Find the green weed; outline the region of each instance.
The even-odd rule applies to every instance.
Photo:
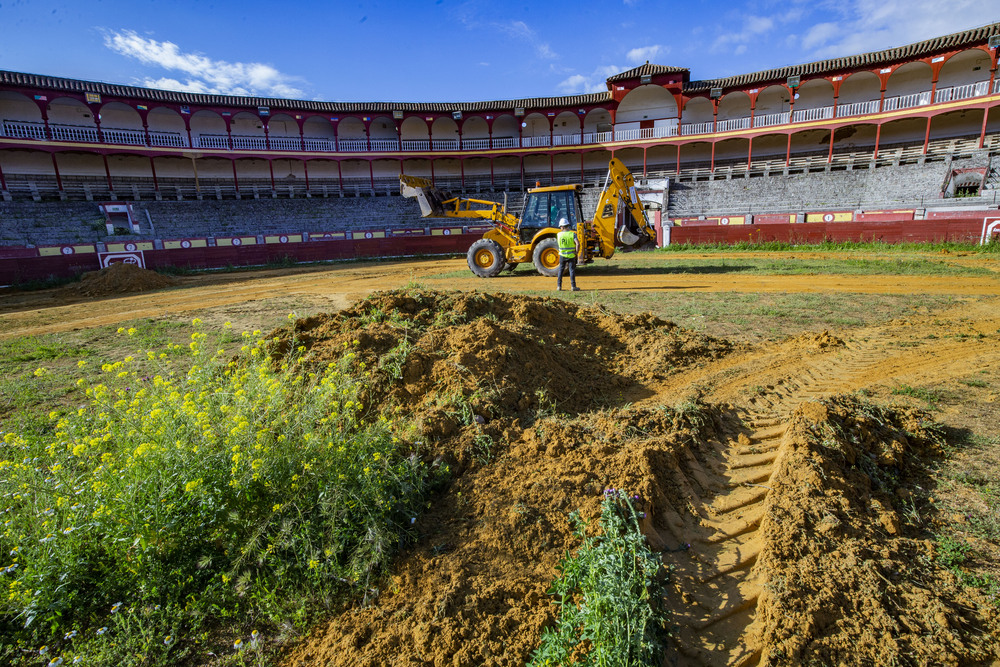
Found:
[[[638,524],[639,515],[628,495],[610,488],[605,494],[600,520],[602,534],[594,537],[587,536],[587,523],[575,512],[569,516],[577,537],[584,542],[574,556],[566,555],[557,567],[561,574],[549,591],[558,610],[555,627],[545,629],[539,648],[534,653],[528,666],[565,665],[623,667],[659,665],[662,659],[660,651],[667,634],[665,629],[666,617],[660,602],[665,594],[661,561],[647,546]]]

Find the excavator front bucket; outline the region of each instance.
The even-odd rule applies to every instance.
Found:
[[[421,217],[445,217],[442,202],[452,199],[452,195],[447,192],[439,191],[428,179],[400,174],[400,193],[405,198],[417,198],[421,211]]]

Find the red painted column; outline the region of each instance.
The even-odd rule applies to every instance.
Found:
[[[643,148],[643,176],[647,176],[647,166],[648,148]]]
[[[44,126],[45,138],[51,140],[52,136],[49,124],[47,110],[47,104],[39,104],[40,111]]]
[[[193,139],[191,134],[190,121],[190,117],[181,115],[184,120],[186,128],[187,140],[188,147],[193,148]]]
[[[710,171],[714,173],[715,151],[716,142],[713,140],[711,147],[711,162]]]
[[[270,150],[268,121],[267,123],[262,117],[262,124],[265,135],[265,150]]]
[[[154,191],[158,193],[159,191],[158,185],[158,181],[155,169],[155,161],[153,157],[150,157],[151,172],[154,184]]]
[[[747,168],[749,169],[751,165],[752,159],[752,143],[753,137],[748,138],[748,153]]]
[[[341,193],[343,192],[343,185],[342,168],[341,161],[337,160],[338,170],[338,182]]]
[[[931,129],[931,120],[932,120],[929,116],[927,120],[927,125],[925,133],[925,139],[923,145],[922,153],[926,154],[928,149],[930,129]],[[932,100],[933,98],[933,91],[932,93]]]
[[[240,191],[236,166],[236,159],[231,160],[234,180],[235,191],[238,193]]]
[[[310,189],[308,171],[308,160],[302,160],[303,164],[304,174],[305,180],[306,192],[309,193]]]
[[[834,144],[835,132],[835,128],[831,128],[831,133],[829,150],[828,157],[828,164],[832,162],[832,157]]]
[[[875,147],[872,160],[874,161],[877,160],[880,137],[881,125],[880,123],[877,127],[876,136]]]
[[[989,109],[984,109],[984,115],[978,146],[980,148],[984,146],[985,132],[987,127],[988,113]],[[926,151],[926,145],[925,147],[925,153]]]
[[[680,169],[681,145],[679,143],[677,146],[676,170],[676,174],[680,174]]]
[[[102,156],[106,172],[107,182],[109,187],[109,191],[113,193],[114,192],[107,156],[108,155],[102,154]]]
[[[57,183],[57,187],[60,193],[64,192],[63,191],[63,186],[61,181],[61,177],[59,171],[56,158],[56,153],[51,153],[55,176]]]
[[[787,144],[786,151],[786,162],[785,167],[788,168],[790,160],[790,156],[791,134],[788,134]]]

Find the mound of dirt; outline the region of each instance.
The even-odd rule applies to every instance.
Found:
[[[296,321],[293,332],[279,331],[278,337],[307,346],[311,362],[327,363],[350,349],[376,374],[365,403],[380,411],[401,411],[414,416],[422,431],[417,437],[432,442],[457,436],[464,425],[514,419],[546,411],[574,414],[625,403],[652,395],[646,383],[663,377],[673,370],[727,354],[733,347],[729,342],[698,334],[648,315],[623,316],[554,299],[498,294],[405,290],[375,294],[351,308],[331,316],[318,316]]]
[[[408,290],[379,293],[338,314],[307,318],[273,334],[283,345],[306,345],[306,363],[326,364],[352,352],[373,371],[365,403],[373,414],[411,415],[418,426],[403,435],[419,456],[441,458],[453,465],[451,483],[414,523],[419,539],[400,553],[373,603],[336,613],[284,656],[287,665],[525,665],[555,613],[547,592],[562,554],[577,547],[567,517],[574,509],[593,523],[605,488],[614,487],[638,496],[644,534],[672,571],[669,606],[676,628],[665,662],[700,664],[987,664],[1000,635],[997,611],[935,563],[933,543],[909,529],[903,516],[904,484],[919,483],[924,459],[940,454],[935,433],[922,413],[889,411],[850,400],[804,403],[792,417],[750,421],[732,405],[704,405],[698,397],[655,394],[676,373],[731,353],[735,346],[647,315],[625,316],[547,298]],[[844,345],[832,335],[820,334],[801,340],[803,350]],[[670,404],[629,405],[648,396]]]
[[[781,466],[771,481],[772,492],[761,527],[765,545],[755,567],[767,581],[748,640],[775,665],[824,664],[995,664],[1000,637],[1000,611],[975,589],[963,588],[953,574],[935,562],[935,548],[930,536],[909,535],[904,514],[909,487],[921,482],[922,458],[939,455],[941,441],[922,414],[911,411],[895,412],[844,398],[823,403],[807,403],[794,414],[785,436]]]
[[[172,286],[177,284],[177,280],[171,277],[162,275],[130,263],[118,262],[100,270],[83,274],[79,283],[67,287],[67,289],[84,296],[95,297],[150,291]]]

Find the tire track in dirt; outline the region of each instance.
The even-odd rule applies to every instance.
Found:
[[[987,310],[982,318],[954,322],[933,318],[925,324],[940,333],[928,337],[924,328],[904,336],[892,325],[870,330],[844,344],[834,338],[832,348],[816,350],[796,342],[727,359],[685,379],[690,388],[704,381],[714,382],[710,399],[734,398],[743,427],[712,443],[697,457],[690,455],[686,473],[677,473],[677,482],[691,500],[684,514],[668,509],[662,518],[671,533],[662,557],[671,571],[672,593],[666,603],[675,626],[671,664],[740,667],[761,663],[761,650],[754,642],[754,620],[765,581],[755,567],[759,554],[768,547],[758,532],[772,491],[769,485],[783,455],[782,440],[788,420],[800,404],[882,383],[927,384],[968,373],[970,369],[1000,363],[1000,356],[991,338],[956,335],[956,331],[996,331],[997,319]],[[945,336],[956,336],[956,340],[941,341],[943,327]]]

